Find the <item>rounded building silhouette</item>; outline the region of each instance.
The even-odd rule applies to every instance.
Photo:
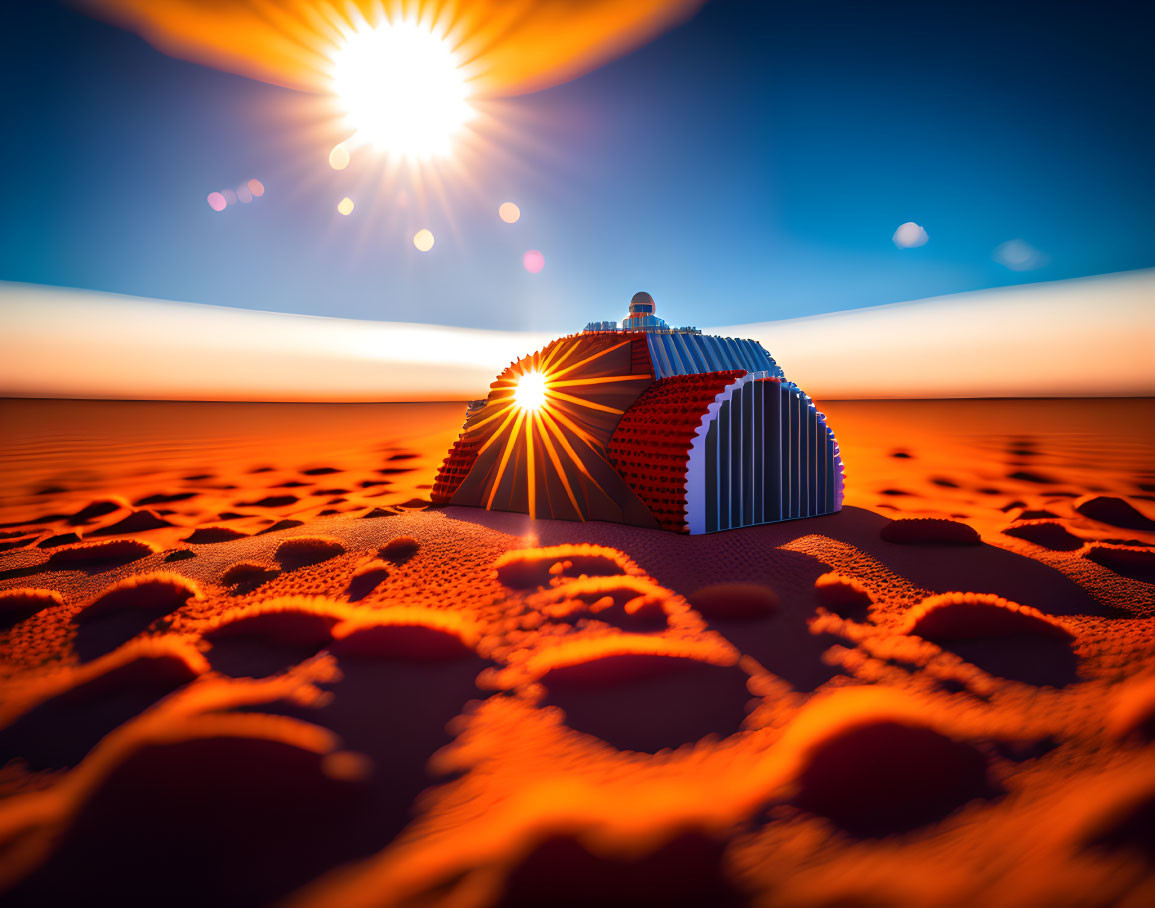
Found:
[[[843,505],[843,468],[836,439],[807,395],[789,380],[758,341],[704,335],[696,328],[671,328],[658,315],[650,293],[634,294],[623,322],[591,322],[582,333],[557,339],[539,351],[510,365],[494,382],[487,398],[469,403],[462,432],[441,467],[432,492],[433,502],[527,513],[534,517],[611,521],[698,534],[831,513]]]

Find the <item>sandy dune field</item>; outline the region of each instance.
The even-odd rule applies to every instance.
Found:
[[[819,402],[840,442],[847,471],[847,503],[841,514],[695,538],[608,524],[559,522],[427,504],[435,470],[461,425],[461,404],[314,405],[11,400],[0,402],[0,897],[9,905],[75,904],[96,897],[122,904],[414,906],[564,905],[995,906],[1149,905],[1155,902],[1155,411],[1149,399]]]

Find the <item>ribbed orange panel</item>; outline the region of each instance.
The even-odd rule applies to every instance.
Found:
[[[439,469],[430,497],[432,502],[439,505],[448,504],[454,493],[468,474],[476,461],[479,445],[477,441],[459,437]]]
[[[690,445],[708,407],[723,388],[745,373],[741,370],[673,376],[654,382],[622,417],[610,440],[608,451],[610,460],[637,495],[650,510],[663,528],[680,532],[685,532],[685,484]]]

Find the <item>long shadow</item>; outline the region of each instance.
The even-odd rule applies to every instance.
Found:
[[[0,731],[0,753],[18,755],[32,771],[70,768],[78,764],[103,737],[194,677],[193,673],[181,671],[179,667],[157,665],[161,660],[143,659],[63,692],[36,706]]]
[[[813,566],[821,563],[796,553],[773,551],[780,546],[810,534],[826,536],[859,549],[907,580],[934,593],[956,591],[991,593],[1058,615],[1083,614],[1105,616],[1113,614],[1064,574],[1035,560],[990,545],[900,544],[883,541],[878,532],[890,519],[867,510],[848,506],[835,514],[693,537],[602,522],[575,523],[549,520],[531,520],[525,515],[449,506],[444,512],[452,519],[478,524],[512,535],[534,533],[542,546],[581,541],[621,548],[661,584],[686,596],[708,583],[744,581],[770,584],[786,600],[790,591],[780,584],[792,585],[802,595],[797,571],[807,559]]]
[[[1026,635],[1015,635],[1006,637],[942,642],[941,646],[990,674],[1007,679],[1037,686],[1065,687],[1078,681],[1078,658],[1069,641]]]
[[[163,604],[154,607],[144,606],[122,610],[84,621],[76,623],[76,632],[73,644],[74,650],[82,662],[89,662],[112,651],[147,629],[157,619],[173,611],[175,606]]]
[[[605,906],[733,906],[747,903],[743,895],[727,877],[723,859],[725,843],[696,830],[686,830],[649,854],[632,859],[591,853],[575,835],[558,834],[543,840],[513,869],[505,883],[505,891],[496,904],[504,908],[551,905],[560,908],[594,905]]]
[[[148,746],[115,768],[84,806],[52,858],[6,897],[12,905],[72,904],[101,891],[122,905],[270,905],[336,866],[377,853],[410,821],[414,802],[431,781],[425,766],[431,754],[451,740],[445,726],[469,700],[480,696],[473,680],[486,663],[476,657],[422,662],[344,657],[339,660],[343,679],[331,686],[332,700],[318,709],[282,702],[251,708],[250,712],[289,715],[333,730],[347,750],[368,755],[372,765],[366,778],[346,778],[311,752],[260,738],[214,738]]]
[[[833,645],[846,642],[841,638],[827,633],[813,634],[805,623],[812,613],[809,609],[790,604],[785,606],[780,614],[754,620],[712,619],[709,624],[724,636],[743,653],[756,659],[764,668],[785,680],[798,691],[811,692],[838,674],[840,670],[824,662],[822,658],[824,652]]]

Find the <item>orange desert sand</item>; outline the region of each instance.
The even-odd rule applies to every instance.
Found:
[[[833,906],[1047,906],[1155,904],[1155,411],[1150,400],[822,402],[847,463],[847,507],[836,515],[694,538],[603,523],[532,521],[522,515],[428,506],[428,490],[463,418],[460,404],[234,404],[5,400],[0,541],[0,884],[5,904],[452,906],[606,904]]]

